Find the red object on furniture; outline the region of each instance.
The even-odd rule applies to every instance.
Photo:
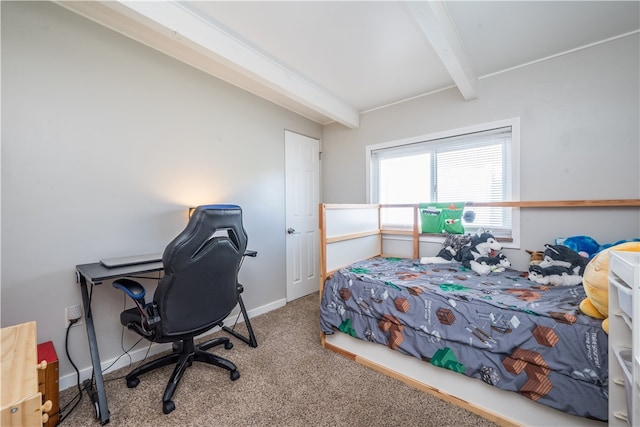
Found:
[[[58,357],[52,342],[48,341],[37,345],[38,364],[44,361],[48,362],[46,368],[38,370],[38,386],[42,396],[42,402],[49,400],[52,402],[52,408],[49,412],[50,416],[43,426],[48,427],[54,427],[58,424],[59,416],[59,364]]]

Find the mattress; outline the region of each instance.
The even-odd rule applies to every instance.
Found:
[[[546,286],[527,280],[527,273],[511,270],[481,276],[455,262],[447,264],[422,264],[416,259],[376,257],[340,269],[327,279],[322,293],[320,323],[324,334],[345,333],[362,340],[378,343],[436,366],[474,378],[501,389],[519,393],[534,401],[573,415],[602,420],[608,417],[608,379],[607,336],[602,329],[600,321],[582,314],[578,307],[585,295],[582,285],[555,287]]]

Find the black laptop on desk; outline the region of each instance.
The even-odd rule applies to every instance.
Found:
[[[158,262],[162,261],[163,252],[158,253],[136,255],[101,259],[100,262],[104,267],[109,268],[121,267],[135,265],[151,263]]]

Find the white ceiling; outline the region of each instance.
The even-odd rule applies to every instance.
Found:
[[[99,2],[57,1],[63,6],[178,59],[322,124],[337,121],[349,127],[358,127],[360,113],[451,87],[458,87],[462,99],[474,99],[477,80],[491,75],[613,39],[640,32],[640,1],[608,1],[601,1],[317,1],[227,1],[145,2],[111,1]]]

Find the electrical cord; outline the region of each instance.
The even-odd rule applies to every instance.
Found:
[[[77,383],[78,393],[72,397],[72,399],[66,404],[61,407],[59,411],[60,417],[57,424],[61,424],[73,411],[77,406],[82,399],[83,395],[83,390],[80,383],[80,375],[79,371],[77,367],[71,358],[69,351],[68,341],[69,339],[69,332],[72,326],[80,320],[75,318],[74,320],[70,320],[66,330],[65,343],[65,351],[68,359],[71,364],[76,371],[77,379]],[[73,405],[68,412],[63,415],[63,413],[72,403]]]
[[[131,367],[133,362],[132,358],[129,352],[139,344],[145,338],[141,337],[133,344],[127,349],[124,348],[124,336],[125,326],[122,326],[121,333],[121,348],[124,352],[114,360],[108,367],[103,370],[103,373],[109,369],[121,358],[126,354],[129,358],[130,361],[127,367]],[[140,366],[145,362],[148,357],[151,348],[152,342],[150,342],[145,355],[143,359],[140,361],[139,366]],[[103,380],[107,382],[118,380],[126,377],[127,374],[117,377],[112,378]],[[124,293],[123,295],[123,311],[127,309],[127,305],[128,299]]]
[[[82,399],[83,395],[83,391],[87,392],[94,402],[97,398],[96,393],[93,386],[95,377],[95,373],[92,371],[91,379],[85,380],[81,386],[80,381],[80,374],[79,370],[71,358],[69,351],[69,332],[72,326],[77,323],[80,319],[69,320],[69,324],[66,329],[65,340],[65,351],[68,359],[76,372],[78,393],[73,396],[69,402],[63,405],[55,415],[60,415],[56,425],[60,425],[75,409]],[[125,349],[123,341],[124,337],[124,326],[122,329],[121,342],[122,354],[116,358],[112,364],[102,370],[102,374],[109,369],[122,357],[126,354],[130,357],[129,367],[133,364],[129,352],[143,340],[142,337],[127,349]],[[140,366],[147,359],[153,342],[150,342],[144,357],[140,362]],[[88,315],[91,316],[91,302],[93,294],[93,282],[89,294],[89,311]],[[126,373],[125,375],[107,380],[105,382],[121,379],[126,377]],[[72,406],[67,413],[63,414],[71,404]],[[125,309],[126,307],[126,298],[124,298]],[[147,277],[150,279],[157,279],[155,278]],[[161,279],[158,276],[157,280]]]
[[[132,359],[130,354],[128,353],[144,339],[142,338],[138,339],[138,341],[137,341],[127,349],[125,349],[122,340],[122,336],[123,338],[124,334],[122,334],[121,341],[121,347],[123,351],[123,353],[119,356],[107,367],[102,371],[103,374],[113,366],[116,364],[119,359],[126,355],[129,356],[130,361],[128,365],[130,367],[132,363]],[[118,379],[123,377],[120,377],[109,380],[109,381],[113,381],[114,379]],[[124,326],[123,329],[124,331]],[[147,353],[148,355],[148,350]]]
[[[62,406],[58,413],[60,416],[57,425],[61,424],[75,409],[82,399],[83,395],[83,391],[87,393],[95,406],[97,399],[97,393],[94,388],[94,375],[93,370],[91,378],[84,381],[81,386],[80,379],[80,374],[77,367],[71,358],[68,345],[69,333],[71,326],[79,321],[79,319],[70,320],[70,323],[66,330],[65,345],[65,349],[68,360],[76,371],[78,392],[73,396],[69,402]],[[124,353],[119,356],[111,365],[103,370],[103,373],[116,363],[120,358],[126,354],[138,344],[142,341],[142,337],[127,350],[123,349]],[[126,377],[125,375],[105,381],[112,381]],[[148,357],[150,346],[149,347],[143,361]],[[65,412],[71,405],[71,407],[65,414]]]
[[[88,384],[86,383],[93,384],[93,372],[91,382],[86,381],[83,383],[84,387],[80,385],[80,374],[79,370],[73,361],[69,353],[69,347],[68,343],[69,337],[69,332],[72,326],[81,319],[75,319],[73,320],[69,320],[69,325],[67,326],[65,338],[65,351],[68,359],[76,372],[78,393],[72,397],[70,401],[61,407],[59,411],[60,416],[57,425],[61,424],[75,409],[82,399],[83,395],[83,391],[87,388]],[[93,292],[93,282],[89,294],[89,304],[87,316],[92,316],[91,307],[91,303]],[[72,405],[73,405],[67,413],[63,413]]]
[[[139,361],[138,366],[141,366],[147,360],[151,347],[153,343],[149,342],[146,353],[143,359]],[[126,378],[126,377],[129,373],[124,373],[126,374],[120,376],[104,380],[105,383]],[[136,342],[133,346],[129,348],[129,351],[142,340],[142,338]],[[133,363],[131,363],[127,366],[131,367]],[[117,358],[123,357],[124,353],[122,355]],[[124,349],[125,353],[128,351]]]
[[[230,329],[232,331],[234,331],[237,324],[239,320],[240,316],[242,313],[242,311],[239,311],[236,317],[235,321],[233,325]]]
[[[81,386],[80,381],[80,374],[79,370],[71,358],[69,351],[69,332],[72,326],[77,323],[80,319],[70,320],[66,330],[65,341],[65,351],[68,359],[76,372],[78,393],[72,397],[70,401],[61,407],[57,414],[60,415],[57,425],[61,424],[75,409],[82,399],[83,395],[83,391],[87,393],[95,405],[97,400],[97,393],[94,388],[95,373],[92,371],[91,379],[85,380]],[[132,359],[129,352],[143,340],[142,337],[127,349],[124,348],[124,327],[122,327],[121,346],[123,353],[114,360],[109,366],[102,370],[102,374],[116,364],[119,359],[125,355],[129,356],[130,361],[128,366],[132,366]],[[91,307],[91,302],[93,294],[93,282],[89,292],[89,305],[88,316],[92,316]],[[145,362],[149,355],[150,350],[153,343],[150,342],[144,357],[140,362],[140,365]],[[126,373],[125,375],[107,380],[105,382],[121,379],[126,377]],[[67,413],[63,414],[71,404],[72,406]],[[126,309],[126,297],[124,297],[124,304]],[[142,277],[144,278],[155,279],[150,277]],[[161,279],[158,276],[157,280]]]

